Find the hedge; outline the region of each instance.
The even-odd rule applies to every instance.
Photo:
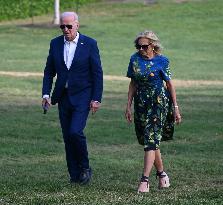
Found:
[[[54,0],[0,0],[0,21],[24,18],[46,14],[54,11]],[[78,2],[81,5],[92,2],[99,1],[97,0],[60,0],[60,6],[61,10],[70,8],[74,8],[74,11]]]

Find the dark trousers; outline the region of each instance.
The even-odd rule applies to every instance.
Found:
[[[82,169],[89,169],[89,163],[86,138],[83,131],[86,125],[87,118],[89,113],[90,102],[90,98],[84,93],[78,96],[69,96],[67,91],[65,90],[61,99],[58,104],[59,115],[65,146],[66,158],[68,170],[71,180],[78,180],[80,173]]]

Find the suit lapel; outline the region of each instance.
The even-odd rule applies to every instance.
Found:
[[[63,66],[64,68],[64,65],[66,69],[67,69],[66,65],[64,61],[64,36],[61,36],[60,40],[59,38],[58,48],[59,58],[57,59],[61,59],[61,63]]]

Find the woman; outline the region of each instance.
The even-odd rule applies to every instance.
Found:
[[[138,189],[138,193],[143,192],[149,192],[149,178],[151,170],[154,164],[157,171],[157,175],[159,178],[159,188],[169,187],[170,185],[168,176],[164,171],[161,155],[159,148],[162,136],[173,135],[174,123],[175,121],[178,125],[181,121],[181,118],[179,108],[177,104],[175,89],[171,80],[171,76],[169,68],[169,60],[161,54],[161,46],[158,37],[151,31],[143,31],[145,32],[139,33],[135,40],[135,45],[137,52],[131,56],[131,57],[127,73],[127,77],[131,78],[131,81],[129,85],[128,97],[128,101],[125,115],[128,122],[132,122],[131,105],[134,97],[134,119],[136,135],[140,144],[144,145],[144,165],[143,174],[140,181]],[[171,109],[173,110],[172,114],[173,118],[167,116],[171,114]],[[165,82],[165,87],[163,82]]]

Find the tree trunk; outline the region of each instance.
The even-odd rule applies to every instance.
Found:
[[[54,18],[53,22],[55,25],[59,25],[60,21],[60,0],[54,0]]]

